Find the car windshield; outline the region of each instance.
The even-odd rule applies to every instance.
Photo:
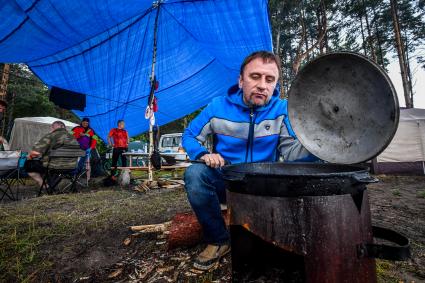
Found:
[[[179,136],[177,137],[167,137],[163,138],[162,143],[162,147],[179,147],[181,142],[181,137]]]

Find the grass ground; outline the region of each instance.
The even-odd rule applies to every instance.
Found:
[[[134,282],[229,282],[230,257],[226,257],[217,270],[201,275],[186,274],[192,260],[200,250],[201,246],[177,250],[170,252],[160,245],[155,235],[147,235],[139,238],[128,246],[123,246],[123,240],[129,235],[128,226],[135,225],[158,223],[170,220],[175,213],[191,211],[183,190],[153,190],[146,193],[139,193],[128,189],[124,190],[117,187],[104,188],[97,186],[81,193],[47,196],[0,204],[0,282],[127,282],[137,278]],[[422,195],[425,187],[425,177],[408,177],[378,176],[382,182],[369,186],[369,192],[373,222],[379,225],[391,228],[409,237],[411,241],[413,260],[406,262],[377,261],[378,282],[382,283],[393,282],[425,282],[425,199]],[[35,193],[34,187],[28,186],[24,189]],[[109,277],[116,272],[117,277]]]
[[[44,196],[14,203],[5,204],[0,207],[0,282],[31,281],[32,278],[41,278],[53,269],[74,273],[72,264],[63,264],[73,262],[77,265],[85,265],[87,270],[110,263],[120,258],[108,254],[108,247],[97,256],[84,263],[80,258],[90,246],[112,245],[109,250],[113,253],[117,251],[114,246],[121,244],[122,240],[128,233],[128,226],[160,222],[168,220],[176,211],[189,210],[183,191],[153,192],[148,195],[137,194],[130,191],[115,188],[75,194]]]

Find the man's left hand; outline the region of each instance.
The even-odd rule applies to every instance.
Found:
[[[213,168],[219,168],[225,165],[225,161],[221,155],[219,154],[204,154],[200,159],[205,161],[206,165]]]
[[[29,154],[29,159],[32,159],[41,155],[42,154],[36,151],[31,151]]]

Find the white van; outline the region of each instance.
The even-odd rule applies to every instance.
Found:
[[[173,133],[171,134],[165,134],[160,137],[160,139],[158,149],[160,153],[171,153],[184,152],[184,150],[182,146],[182,133]]]

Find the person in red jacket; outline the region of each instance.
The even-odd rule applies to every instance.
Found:
[[[124,128],[126,123],[122,120],[118,120],[118,127],[110,130],[108,137],[108,144],[113,147],[111,174],[114,177],[117,171],[117,166],[118,158],[121,157],[121,166],[126,167],[127,163],[126,156],[122,154],[128,150],[129,137],[127,132]]]
[[[90,150],[95,149],[97,143],[97,139],[98,139],[94,131],[89,125],[89,118],[83,118],[80,125],[75,127],[72,129],[72,133],[79,143],[82,150]]]
[[[78,166],[78,170],[80,171],[85,167],[87,171],[87,182],[90,178],[90,155],[92,150],[96,148],[98,138],[93,129],[89,125],[89,118],[83,118],[79,126],[73,127],[72,132],[73,136],[77,139],[81,149],[86,151],[86,156],[80,159]]]

